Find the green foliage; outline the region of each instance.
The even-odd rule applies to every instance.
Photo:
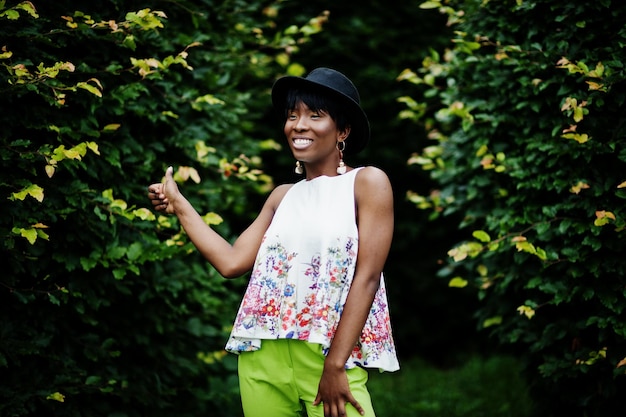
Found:
[[[201,260],[174,219],[152,213],[146,197],[148,183],[159,181],[167,165],[175,166],[175,177],[197,210],[226,237],[232,238],[259,208],[250,206],[250,196],[267,192],[272,180],[260,170],[260,150],[277,143],[257,136],[251,128],[266,115],[272,78],[281,72],[299,70],[291,56],[320,29],[325,16],[317,16],[299,27],[279,28],[274,24],[279,2],[133,2],[113,0],[104,2],[0,2],[0,125],[0,159],[3,167],[0,178],[3,274],[0,280],[0,414],[8,416],[46,415],[73,416],[236,415],[240,410],[235,370],[236,358],[222,350],[239,299],[242,282],[226,282]],[[232,214],[223,222],[220,213]]]
[[[488,416],[527,417],[532,415],[532,406],[525,380],[519,375],[522,367],[516,359],[511,357],[495,356],[486,359],[475,356],[458,366],[446,369],[439,369],[422,360],[414,359],[402,363],[402,368],[398,374],[372,374],[368,383],[377,417],[484,417]]]
[[[625,225],[626,119],[623,109],[626,103],[626,48],[626,3],[608,0],[584,4],[560,1],[468,1],[428,1],[421,6],[444,12],[456,30],[452,46],[443,52],[432,51],[420,69],[403,71],[398,80],[412,83],[424,100],[402,97],[406,107],[400,116],[423,124],[433,142],[409,161],[429,171],[437,186],[429,194],[409,193],[408,198],[435,218],[452,215],[463,217],[459,224],[466,237],[449,251],[450,261],[439,272],[454,288],[475,289],[482,302],[476,316],[480,327],[488,329],[500,343],[509,344],[525,359],[545,415],[607,416],[624,414],[625,409],[621,394],[626,386],[624,315],[626,303]]]

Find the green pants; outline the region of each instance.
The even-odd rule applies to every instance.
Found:
[[[240,387],[244,416],[249,417],[293,417],[305,415],[309,417],[323,417],[323,403],[316,406],[311,405],[316,397],[325,359],[321,345],[290,339],[280,339],[276,340],[263,340],[261,350],[240,353],[238,361]],[[368,375],[367,370],[357,367],[346,371],[352,394],[364,409],[366,417],[375,417],[369,393],[366,386]],[[358,412],[349,402],[346,407],[346,417],[361,417]],[[303,414],[303,404],[307,413]]]

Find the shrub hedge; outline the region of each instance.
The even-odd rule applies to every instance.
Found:
[[[239,232],[239,224],[250,220],[250,196],[266,191],[272,182],[260,169],[259,151],[278,144],[253,132],[253,123],[265,117],[272,78],[287,71],[297,74],[300,68],[291,58],[300,45],[321,29],[325,16],[313,17],[305,26],[281,28],[273,24],[281,2],[243,1],[102,1],[61,1],[47,2],[0,2],[0,158],[3,168],[0,174],[0,229],[3,266],[0,281],[0,414],[4,416],[52,415],[59,416],[187,416],[203,414],[231,416],[240,412],[234,358],[222,350],[240,295],[240,284],[226,282],[199,258],[173,218],[153,214],[147,200],[147,185],[160,179],[167,165],[175,166],[177,179],[199,212],[228,238]],[[230,212],[230,221],[223,221],[220,212]]]
[[[466,237],[449,251],[449,259],[439,272],[458,291],[475,291],[481,303],[476,313],[477,326],[494,335],[494,343],[509,346],[525,363],[542,416],[618,416],[626,411],[622,395],[626,386],[626,264],[623,257],[626,252],[626,112],[626,46],[626,3],[608,0],[586,3],[559,1],[453,1],[422,2],[424,9],[437,9],[446,14],[456,33],[448,49],[426,56],[420,68],[404,70],[398,80],[415,84],[414,92],[399,99],[407,105],[400,117],[416,120],[425,127],[432,142],[409,160],[429,171],[437,186],[429,193],[409,193],[408,197],[419,207],[431,211],[431,218],[462,218],[458,225]]]

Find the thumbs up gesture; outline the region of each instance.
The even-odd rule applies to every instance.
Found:
[[[164,182],[152,184],[148,187],[148,196],[155,210],[165,212],[170,214],[175,212],[174,208],[174,204],[180,195],[177,185],[173,178],[173,167],[169,166],[166,171],[165,174]]]

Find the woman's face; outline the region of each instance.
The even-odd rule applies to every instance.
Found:
[[[335,122],[328,113],[321,111],[313,111],[304,103],[299,101],[294,108],[287,113],[287,118],[284,127],[284,132],[295,159],[307,163],[315,163],[332,156],[338,159],[338,154],[336,150],[336,145],[337,141],[344,140],[349,132],[343,132],[339,131]]]

